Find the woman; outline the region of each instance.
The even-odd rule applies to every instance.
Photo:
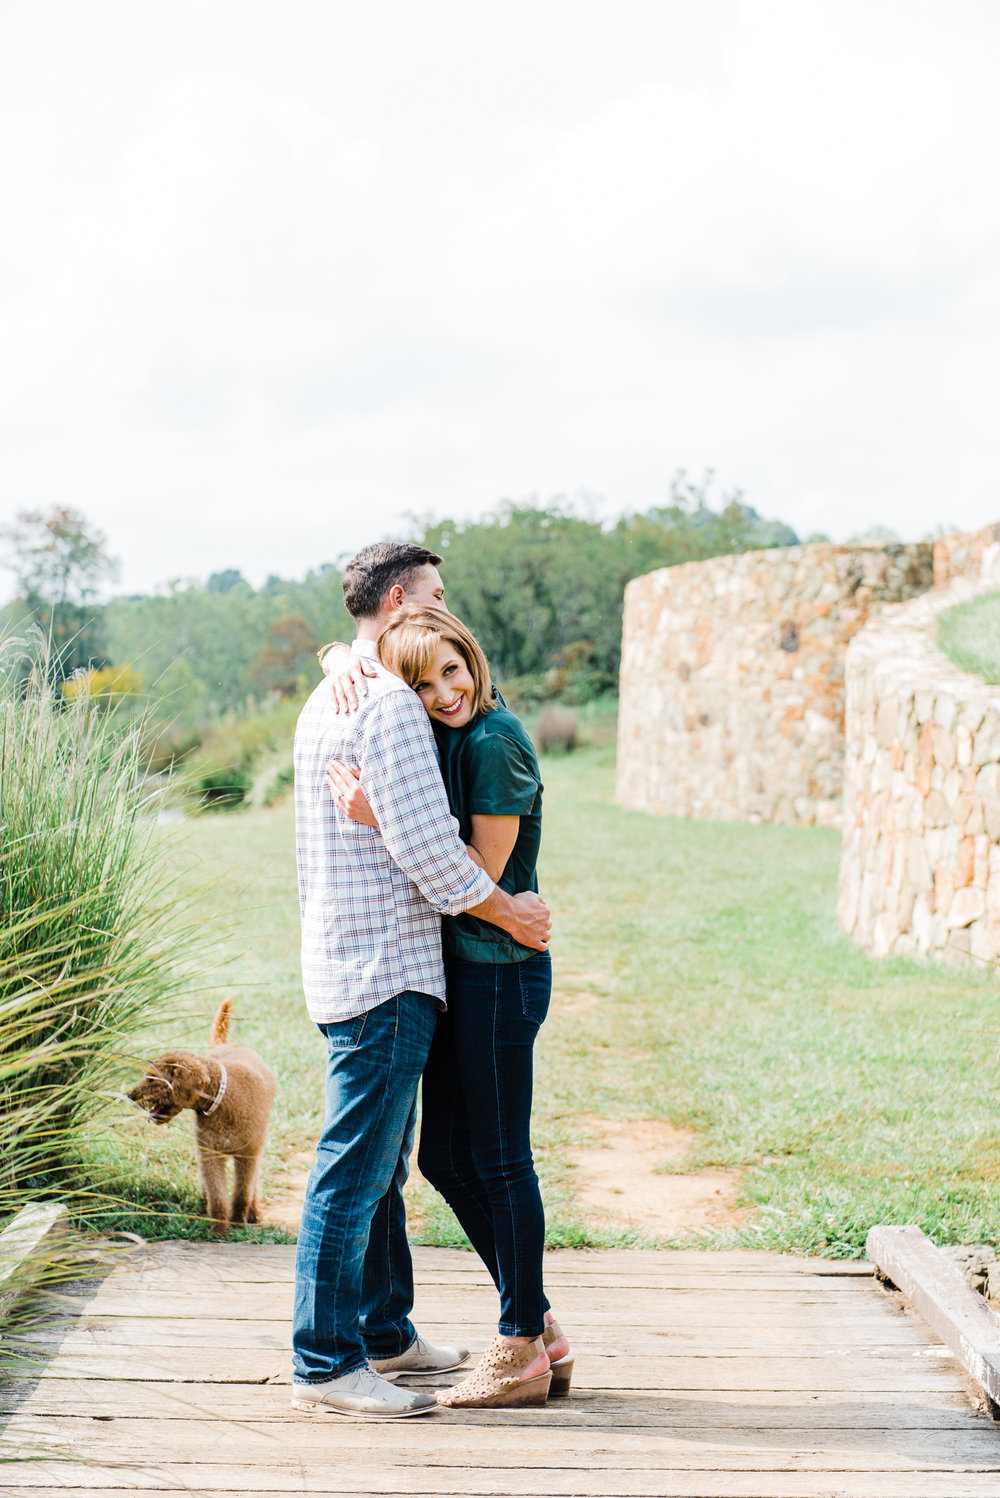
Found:
[[[544,1403],[547,1395],[568,1393],[573,1363],[566,1340],[553,1317],[543,1291],[544,1214],[530,1146],[533,1043],[548,1009],[551,987],[550,955],[520,946],[498,928],[467,914],[442,920],[448,1008],[440,1017],[423,1082],[419,1169],[448,1202],[497,1286],[501,1302],[498,1332],[469,1378],[436,1396],[450,1407],[497,1407]],[[508,893],[537,889],[535,869],[541,830],[541,785],[535,752],[525,729],[494,691],[483,651],[464,625],[443,609],[403,605],[378,636],[380,661],[416,691],[434,725],[447,795],[471,857]],[[379,825],[347,769],[333,766],[328,779],[340,806],[357,821]]]

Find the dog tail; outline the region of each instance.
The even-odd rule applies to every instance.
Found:
[[[221,1045],[226,1043],[228,1037],[229,1023],[233,1002],[229,999],[224,999],[220,1005],[213,1022],[209,1041],[209,1045]]]

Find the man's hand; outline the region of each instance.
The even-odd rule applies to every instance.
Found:
[[[497,886],[485,902],[471,909],[470,913],[508,932],[518,943],[538,951],[547,951],[551,926],[550,912],[546,904],[535,892],[524,892],[511,896]]]
[[[380,825],[360,785],[360,771],[333,759],[327,767],[326,779],[332,798],[339,809],[354,821],[376,828]]]
[[[511,897],[518,921],[516,926],[507,925],[507,931],[521,944],[542,951],[547,950],[551,931],[551,915],[548,907],[537,893],[526,891]]]
[[[352,652],[348,646],[335,642],[332,646],[325,647],[320,659],[321,666],[328,678],[335,712],[350,712],[358,708],[360,700],[368,696],[367,678],[374,678],[378,672],[373,662]]]

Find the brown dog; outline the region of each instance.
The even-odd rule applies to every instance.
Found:
[[[227,1235],[230,1223],[253,1223],[260,1220],[259,1165],[276,1088],[275,1076],[256,1051],[242,1045],[226,1044],[232,1001],[224,1000],[215,1016],[205,1057],[186,1050],[171,1051],[158,1058],[141,1081],[127,1095],[159,1125],[166,1125],[185,1107],[195,1110],[195,1134],[200,1180],[206,1208],[217,1235]],[[226,1199],[226,1157],[234,1159],[234,1182],[231,1208]]]

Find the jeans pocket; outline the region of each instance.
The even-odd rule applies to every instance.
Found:
[[[359,1044],[368,1016],[367,1012],[343,1021],[320,1024],[319,1027],[324,1035],[330,1052],[351,1050]]]
[[[539,1027],[544,1021],[548,1011],[551,992],[551,965],[547,954],[543,954],[538,958],[529,958],[517,964],[518,980],[520,989],[522,1013],[525,1019]]]

